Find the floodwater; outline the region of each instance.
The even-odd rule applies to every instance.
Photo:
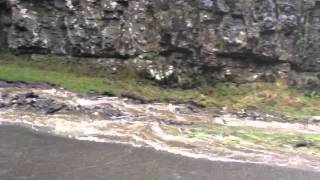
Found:
[[[0,126],[0,180],[17,180],[21,179],[32,180],[181,180],[287,180],[319,180],[320,174],[315,172],[256,164],[231,162],[210,161],[205,159],[198,159],[190,158],[161,151],[157,151],[150,148],[136,148],[132,146],[109,143],[101,143],[75,140],[57,137],[48,134],[32,131],[28,129],[15,126]]]
[[[219,141],[220,136],[218,133],[216,139],[204,137],[190,137],[187,132],[190,126],[203,126],[214,123],[219,123],[219,119],[213,119],[211,112],[194,110],[182,105],[162,104],[158,103],[150,104],[136,104],[124,99],[111,97],[83,96],[61,89],[46,89],[0,88],[0,93],[3,92],[14,94],[25,93],[31,91],[43,97],[49,97],[57,101],[62,102],[74,107],[85,107],[89,111],[61,112],[51,115],[44,114],[39,112],[12,108],[8,109],[2,109],[0,112],[0,124],[5,125],[14,125],[23,126],[32,129],[36,132],[49,133],[57,136],[84,141],[80,143],[87,144],[89,140],[94,146],[119,147],[138,147],[142,149],[146,147],[163,152],[171,153],[173,157],[185,156],[188,161],[203,162],[195,159],[206,159],[212,161],[212,164],[217,161],[232,164],[251,163],[263,168],[262,164],[283,167],[320,172],[320,158],[315,156],[310,156],[272,151],[259,147],[230,145]],[[260,124],[255,121],[248,120],[246,125],[251,126],[260,126],[281,127],[294,130],[307,132],[311,134],[319,131],[317,126],[311,126],[307,128],[297,124],[274,123],[261,122]],[[96,111],[98,106],[99,109],[108,109],[121,111],[121,115],[107,117]],[[237,121],[230,117],[230,125],[234,125]],[[101,145],[95,144],[96,142],[108,144],[111,143],[114,145]],[[41,145],[36,145],[41,152]],[[159,164],[160,167],[166,164]],[[88,151],[85,147],[83,151]],[[65,140],[62,142],[70,142]]]

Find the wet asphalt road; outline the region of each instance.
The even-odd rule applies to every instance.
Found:
[[[199,159],[194,159],[171,154],[164,152],[158,152],[148,148],[136,148],[129,146],[114,144],[97,143],[72,140],[51,136],[46,134],[36,133],[23,128],[10,126],[0,126],[0,180],[179,180],[177,179],[186,180],[320,180],[320,173],[260,165],[222,162],[215,162]]]

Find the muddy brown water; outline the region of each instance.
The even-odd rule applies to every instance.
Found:
[[[166,152],[172,153],[172,156],[184,155],[187,158],[204,158],[213,162],[246,163],[252,163],[270,165],[291,168],[298,168],[302,170],[311,170],[320,172],[320,157],[293,152],[279,151],[262,147],[254,144],[244,145],[232,145],[224,143],[225,139],[222,135],[216,134],[212,137],[189,137],[188,132],[189,128],[222,123],[221,118],[228,121],[226,126],[241,126],[260,127],[270,128],[276,131],[281,130],[296,132],[303,132],[311,134],[318,133],[320,126],[315,124],[306,127],[302,124],[296,123],[270,122],[239,119],[228,115],[213,119],[211,111],[201,110],[194,112],[184,105],[163,104],[159,103],[141,104],[132,103],[124,98],[92,96],[84,96],[65,90],[56,88],[34,87],[27,87],[23,86],[14,87],[8,87],[0,88],[0,93],[11,95],[23,94],[31,92],[42,98],[48,98],[58,102],[66,104],[71,107],[82,107],[78,111],[64,111],[48,115],[40,111],[28,108],[29,106],[17,108],[15,106],[0,109],[0,124],[22,125],[33,129],[39,131],[75,140],[82,140],[118,144],[125,144],[136,147],[147,147]],[[119,116],[102,116],[100,110],[110,110],[112,113],[115,110],[122,112]],[[0,97],[0,101],[6,101],[6,99]],[[92,146],[98,145],[93,142]]]

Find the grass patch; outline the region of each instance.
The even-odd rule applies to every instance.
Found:
[[[303,93],[289,88],[283,83],[255,83],[238,85],[229,83],[225,84],[218,84],[215,86],[208,86],[204,85],[194,89],[164,88],[145,82],[145,80],[140,78],[135,71],[126,66],[121,66],[117,67],[118,71],[115,73],[106,73],[108,66],[102,66],[89,59],[78,59],[44,56],[35,60],[27,56],[15,56],[4,51],[0,55],[0,78],[11,80],[17,80],[43,82],[43,81],[59,85],[68,89],[80,92],[86,92],[93,90],[101,93],[106,92],[119,96],[122,92],[131,92],[137,95],[152,99],[156,99],[160,101],[165,101],[166,99],[187,100],[191,100],[208,107],[249,108],[254,108],[277,111],[294,118],[301,118],[307,116],[311,116],[320,115],[320,98],[314,98],[314,93],[311,99]]]
[[[238,144],[248,146],[253,146],[260,145],[267,148],[274,149],[288,149],[294,150],[294,144],[301,141],[314,143],[316,145],[320,144],[320,134],[310,134],[293,132],[277,131],[273,131],[261,128],[241,127],[236,127],[224,126],[216,124],[207,127],[189,129],[186,134],[191,137],[196,137],[213,138],[214,140],[218,140],[226,144]],[[320,155],[320,147],[318,146],[308,148],[306,153],[315,153]],[[305,151],[306,149],[301,148]]]
[[[313,90],[313,91],[308,90],[310,91],[305,91],[304,95],[307,97],[315,99],[320,99],[320,93],[316,91]]]

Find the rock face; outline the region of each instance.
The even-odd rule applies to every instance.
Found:
[[[277,78],[289,78],[291,83],[300,86],[314,88],[320,88],[320,0],[314,0],[155,0],[26,0],[0,0],[0,40],[1,44],[18,53],[33,53],[67,55],[83,57],[112,58],[130,60],[136,64],[137,69],[155,80],[185,86],[192,86],[203,80],[214,82],[224,81],[243,82],[262,80],[272,81]]]
[[[10,8],[6,5],[6,1],[4,0],[0,0],[0,48],[4,48],[8,47],[8,31],[11,24],[11,23],[10,14],[11,16]]]

